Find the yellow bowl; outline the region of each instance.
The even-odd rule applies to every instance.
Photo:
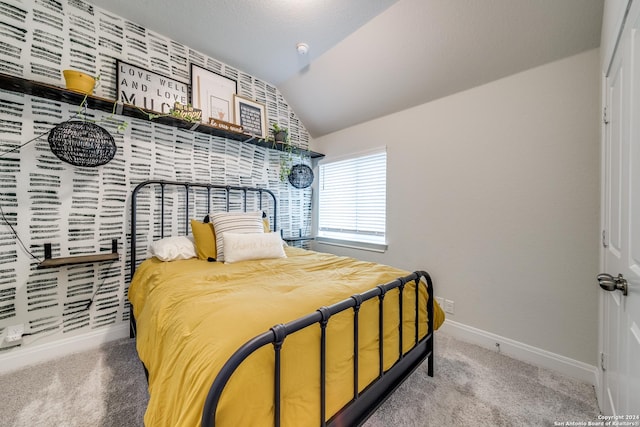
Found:
[[[95,78],[84,73],[74,70],[64,70],[63,73],[66,82],[66,86],[69,90],[86,94],[92,95],[95,84]]]

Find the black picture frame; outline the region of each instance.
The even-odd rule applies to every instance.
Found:
[[[267,137],[266,109],[266,105],[261,103],[239,95],[234,95],[234,123],[242,126],[244,134],[247,134],[264,139]]]

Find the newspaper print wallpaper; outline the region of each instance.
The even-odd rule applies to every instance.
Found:
[[[50,129],[78,113],[78,106],[7,91],[0,91],[0,205],[5,221],[0,222],[0,338],[8,325],[23,324],[27,335],[20,343],[23,349],[33,343],[44,343],[93,331],[97,328],[128,321],[129,307],[126,295],[129,281],[128,232],[130,192],[138,182],[150,179],[184,180],[268,188],[280,198],[278,224],[285,236],[309,232],[311,211],[311,189],[299,190],[279,180],[281,152],[156,124],[152,121],[125,118],[90,110],[83,113],[104,127],[114,136],[119,151],[111,162],[98,168],[75,167],[62,162],[50,151],[46,137]],[[111,99],[116,97],[116,58],[180,81],[189,82],[190,63],[237,80],[239,95],[266,104],[268,123],[288,127],[293,145],[308,149],[309,135],[275,87],[176,42],[80,0],[0,0],[0,72],[63,87],[62,69],[75,69],[101,77],[95,95]],[[37,269],[38,261],[26,251],[43,260],[45,243],[52,243],[53,257],[95,253],[111,247],[111,239],[117,239],[121,260],[111,263],[82,264],[51,269]],[[21,350],[4,341],[0,346],[0,354]],[[158,236],[158,229],[148,227],[149,240]],[[117,128],[121,121],[127,122],[126,130],[119,132]],[[10,227],[15,230],[27,250],[22,248]],[[19,147],[38,135],[44,135],[25,146]],[[154,215],[151,201],[146,215]],[[176,204],[175,212],[169,212],[170,217],[179,217]]]

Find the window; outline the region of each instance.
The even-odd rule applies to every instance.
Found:
[[[385,231],[386,227],[386,150],[384,149],[347,159],[321,164],[319,168],[318,240],[326,243],[343,244],[350,242],[359,242],[354,246],[375,250],[386,249]]]

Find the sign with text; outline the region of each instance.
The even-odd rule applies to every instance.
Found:
[[[122,61],[116,60],[117,73],[116,71],[117,82],[117,97],[118,101],[145,109],[168,115],[176,102],[186,105],[188,102],[188,85],[186,84]]]
[[[245,98],[241,96],[235,95],[234,98],[235,123],[243,127],[243,132],[263,139],[267,137],[266,122],[266,108],[264,104]]]
[[[209,121],[209,125],[210,125],[215,128],[220,129],[227,131],[239,133],[243,133],[243,127],[239,125],[211,118],[210,117]]]

